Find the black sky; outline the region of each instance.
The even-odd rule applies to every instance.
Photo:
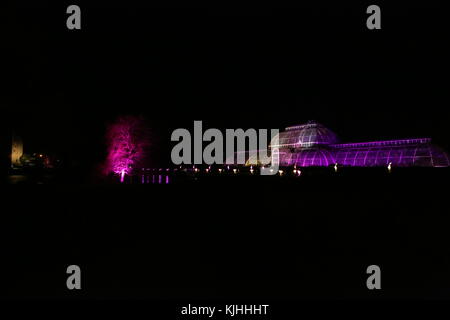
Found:
[[[168,145],[171,131],[177,127],[191,128],[194,120],[203,120],[205,126],[224,128],[281,128],[314,119],[327,125],[345,141],[431,136],[438,144],[448,149],[448,79],[449,63],[448,34],[442,2],[411,2],[382,4],[382,30],[371,31],[366,28],[366,5],[336,2],[309,5],[225,7],[143,5],[131,2],[115,5],[105,2],[82,4],[82,31],[67,31],[65,9],[69,3],[51,4],[47,2],[32,5],[18,4],[8,10],[4,46],[7,82],[2,100],[8,126],[18,128],[26,139],[28,148],[77,154],[89,152],[101,159],[103,147],[104,123],[120,114],[144,114],[150,121],[161,144]]]

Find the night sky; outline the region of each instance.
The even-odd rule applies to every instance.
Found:
[[[6,177],[0,237],[2,251],[0,300],[5,296],[15,315],[19,311],[39,312],[37,307],[16,306],[9,300],[38,298],[38,304],[52,298],[46,318],[62,305],[59,315],[77,311],[92,315],[91,305],[116,316],[120,301],[138,301],[125,308],[126,319],[133,319],[130,313],[141,311],[152,319],[175,318],[182,304],[231,299],[228,303],[272,303],[274,312],[263,319],[298,319],[309,307],[313,315],[342,312],[343,301],[348,301],[348,314],[363,315],[381,310],[380,304],[362,304],[363,300],[398,303],[398,314],[416,313],[417,304],[450,297],[450,242],[448,204],[449,168],[348,167],[284,168],[275,176],[262,176],[243,169],[216,171],[169,170],[172,131],[179,127],[193,130],[193,120],[203,120],[203,128],[283,128],[315,120],[334,131],[345,142],[428,137],[449,152],[449,13],[440,1],[392,1],[380,4],[382,30],[367,30],[367,6],[377,2],[317,1],[251,6],[196,5],[186,0],[183,5],[101,1],[36,1],[27,3],[20,1],[0,12],[0,46],[2,65],[0,136],[0,183]],[[148,122],[152,133],[151,165],[162,170],[131,171],[120,184],[118,177],[101,175],[100,165],[106,160],[105,127],[120,115],[143,115]],[[46,168],[37,161],[35,167],[11,168],[11,129],[23,137],[25,153],[44,153],[64,159],[54,169]],[[67,267],[74,263],[82,268],[82,290],[67,290]],[[80,4],[82,30],[66,29],[66,8],[72,4]],[[371,265],[380,265],[383,290],[367,290],[367,267]],[[292,311],[295,317],[278,315]],[[157,309],[167,316],[158,318]],[[282,301],[287,308],[275,306]],[[411,305],[402,304],[411,297]]]
[[[54,152],[84,161],[100,161],[104,156],[105,148],[103,142],[105,124],[121,114],[143,114],[150,121],[156,142],[162,147],[157,160],[166,160],[170,149],[170,133],[177,127],[192,128],[194,120],[203,120],[205,127],[232,128],[283,128],[313,119],[326,125],[338,134],[344,142],[415,137],[432,137],[437,144],[448,149],[448,88],[449,54],[445,12],[440,2],[382,4],[382,30],[371,31],[366,28],[366,3],[356,4],[325,2],[308,5],[234,7],[230,6],[153,6],[130,2],[120,5],[103,2],[80,4],[82,12],[82,31],[71,31],[66,28],[66,3],[55,5],[43,0],[32,5],[16,4],[7,14],[4,46],[7,82],[1,102],[6,113],[6,128],[15,127],[25,138],[25,152],[37,151]]]

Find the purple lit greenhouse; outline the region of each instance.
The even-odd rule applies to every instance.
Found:
[[[271,143],[270,148],[279,148],[279,162],[280,166],[296,166],[300,167],[313,166],[327,166],[336,164],[344,166],[357,166],[364,167],[393,165],[398,166],[446,167],[450,165],[449,155],[437,146],[431,144],[430,138],[379,141],[356,143],[340,143],[336,135],[329,129],[318,123],[310,121],[306,124],[289,127],[278,135],[278,144]]]

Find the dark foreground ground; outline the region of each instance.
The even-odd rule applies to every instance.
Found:
[[[331,168],[327,174],[307,174],[297,179],[273,177],[236,177],[208,178],[165,185],[88,185],[74,184],[36,185],[8,185],[4,193],[0,229],[2,253],[2,277],[1,298],[97,299],[110,298],[127,299],[136,298],[153,303],[157,301],[182,301],[186,303],[198,301],[248,301],[263,303],[268,301],[359,300],[450,299],[450,263],[449,170],[445,168],[395,170],[389,175],[384,169],[350,171],[335,175]],[[78,264],[82,270],[82,290],[77,292],[66,290],[66,266]],[[369,291],[366,287],[366,267],[372,264],[380,265],[382,274],[382,291]]]

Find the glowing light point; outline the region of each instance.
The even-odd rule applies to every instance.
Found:
[[[389,173],[391,172],[392,168],[392,162],[389,162],[388,166],[387,166]]]
[[[238,173],[237,172],[237,169],[233,169],[234,174]]]
[[[338,170],[338,163],[335,163],[334,169],[336,173]]]
[[[283,175],[283,170],[279,170],[278,172],[280,176]]]
[[[125,172],[126,174],[125,169],[122,169],[120,177],[120,182],[123,183],[124,182],[125,174]]]

